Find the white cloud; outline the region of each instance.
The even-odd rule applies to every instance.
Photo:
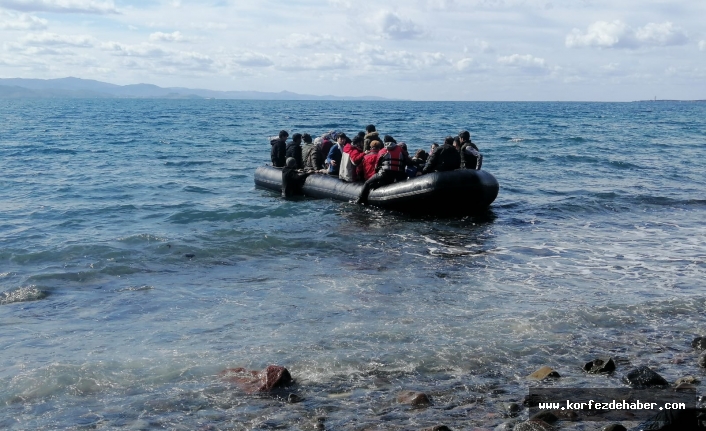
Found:
[[[85,0],[0,0],[0,6],[9,9],[26,12],[45,12],[68,13],[105,14],[119,14],[112,0],[105,1]]]
[[[305,34],[294,33],[289,35],[286,39],[279,41],[283,47],[290,49],[315,48],[327,47],[332,48],[339,48],[345,43],[345,39],[338,38],[334,37],[329,34],[313,34],[309,33]]]
[[[9,12],[0,11],[0,29],[13,30],[38,30],[47,28],[48,21],[25,13],[17,14]]]
[[[183,36],[180,31],[175,31],[171,33],[156,32],[149,35],[150,41],[173,42],[185,42],[189,40]]]
[[[383,67],[392,69],[409,70],[420,70],[427,69],[438,66],[446,66],[451,64],[444,54],[439,52],[411,52],[402,50],[400,51],[389,51],[380,46],[361,43],[357,50],[360,57],[357,61],[358,63],[377,67]]]
[[[233,62],[241,66],[246,67],[268,67],[273,65],[272,60],[267,56],[263,54],[254,52],[243,52],[245,53],[236,54],[233,58]]]
[[[687,32],[669,22],[660,24],[650,23],[643,27],[637,29],[633,29],[618,19],[611,22],[599,21],[589,26],[585,34],[578,29],[573,29],[572,33],[566,36],[565,43],[568,48],[587,47],[612,48],[629,48],[633,49],[645,46],[663,46],[684,45],[688,40]]]
[[[120,56],[152,58],[165,56],[168,52],[158,46],[150,44],[130,45],[123,44],[116,42],[108,42],[101,45],[102,49],[110,52],[115,55]]]
[[[513,54],[514,55],[499,57],[497,61],[503,65],[525,69],[546,69],[547,67],[545,60],[528,54],[527,55]]]
[[[343,55],[339,53],[330,54],[320,53],[316,53],[312,55],[303,57],[287,58],[284,63],[279,65],[278,69],[291,71],[302,70],[332,70],[349,69],[351,65],[350,61]]]
[[[409,19],[403,19],[392,11],[383,10],[376,15],[374,21],[374,28],[382,37],[390,39],[412,39],[420,36],[424,33],[420,26],[419,26]]]
[[[44,32],[45,33],[34,34],[30,34],[21,39],[22,43],[29,46],[69,46],[87,48],[95,45],[95,40],[93,37],[84,35],[62,35]]]
[[[705,51],[706,51],[706,40],[701,40],[698,45],[700,50]]]

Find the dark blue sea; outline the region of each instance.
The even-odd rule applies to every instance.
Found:
[[[706,331],[706,103],[650,102],[624,103],[473,103],[174,100],[56,100],[0,100],[0,430],[96,429],[101,430],[415,430],[443,424],[454,430],[491,429],[527,416],[509,417],[507,403],[520,402],[534,383],[525,377],[545,364],[559,371],[561,379],[541,384],[565,387],[623,387],[620,377],[632,367],[646,364],[672,382],[685,375],[706,377],[689,342]],[[352,135],[371,123],[417,150],[467,128],[484,155],[483,168],[499,179],[500,194],[487,213],[465,218],[423,218],[327,200],[284,201],[274,192],[254,188],[253,170],[269,161],[269,137],[284,129],[316,136],[334,128]],[[287,367],[297,382],[283,395],[251,395],[218,374],[236,366],[259,371],[271,363]],[[619,368],[613,375],[586,375],[581,365],[601,355],[616,358]],[[423,391],[431,397],[433,405],[419,409],[396,401],[401,391]],[[564,421],[562,429],[595,430],[601,424]],[[287,393],[296,393],[303,402],[287,403]]]

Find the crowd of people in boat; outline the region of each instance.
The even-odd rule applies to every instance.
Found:
[[[338,131],[330,131],[312,140],[311,134],[294,133],[291,142],[287,143],[290,134],[284,130],[280,131],[278,137],[271,140],[271,160],[274,167],[283,168],[282,179],[282,195],[288,197],[297,194],[307,176],[315,173],[335,176],[346,182],[365,182],[356,203],[364,204],[371,190],[389,184],[433,172],[449,171],[461,168],[480,170],[483,158],[477,146],[471,140],[470,133],[464,129],[456,136],[447,136],[441,146],[437,143],[432,143],[428,153],[423,149],[419,149],[411,157],[405,142],[398,142],[390,135],[381,136],[372,124],[351,139],[345,133]]]

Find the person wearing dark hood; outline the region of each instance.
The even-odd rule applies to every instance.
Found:
[[[379,134],[376,130],[376,127],[371,124],[366,127],[366,133],[364,136],[364,151],[367,152],[370,150],[370,145],[372,141],[379,140]]]
[[[454,138],[450,136],[445,138],[444,145],[435,150],[429,157],[423,170],[423,174],[434,172],[451,171],[459,168],[461,163],[459,152],[453,147]]]
[[[302,194],[301,190],[307,177],[311,173],[305,172],[298,172],[296,166],[296,161],[293,157],[286,158],[286,165],[282,171],[282,197],[288,198],[293,196]]]
[[[370,191],[385,185],[390,184],[396,181],[402,181],[407,178],[405,170],[407,157],[403,150],[391,136],[387,135],[384,138],[385,144],[385,148],[378,153],[377,172],[373,177],[366,181],[355,203],[358,204],[366,204]]]
[[[285,130],[281,130],[279,134],[278,138],[270,141],[271,147],[271,159],[273,167],[279,167],[281,168],[285,166],[286,156],[286,141],[289,135]]]
[[[302,135],[296,132],[292,137],[292,141],[286,147],[286,156],[287,158],[291,157],[294,158],[297,164],[297,169],[303,169],[302,146],[301,148]]]
[[[460,153],[461,159],[461,166],[470,169],[481,169],[483,157],[478,148],[471,140],[470,133],[464,130],[459,133],[459,137],[461,145]]]

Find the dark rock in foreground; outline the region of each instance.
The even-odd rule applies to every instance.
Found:
[[[265,392],[269,392],[275,389],[285,387],[290,385],[294,382],[288,370],[282,366],[271,365],[261,371],[249,371],[244,368],[228,369],[221,373],[222,376],[236,385],[248,393]]]
[[[661,387],[669,386],[669,383],[661,376],[646,366],[642,366],[629,371],[622,379],[623,382],[633,387],[638,388]]]
[[[407,391],[399,393],[397,399],[398,403],[403,404],[407,404],[416,407],[422,407],[431,405],[431,400],[425,393],[419,392]]]
[[[589,362],[584,365],[583,369],[590,374],[595,374],[610,373],[615,371],[616,367],[615,363],[612,358],[598,358]]]

